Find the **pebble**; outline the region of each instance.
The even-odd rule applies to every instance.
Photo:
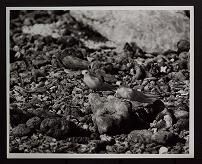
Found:
[[[166,147],[161,147],[159,150],[159,154],[167,154],[168,152],[168,148]]]
[[[32,128],[30,129],[34,129],[39,128],[41,121],[41,119],[40,118],[36,116],[37,117],[34,117],[30,119],[26,122],[27,127]]]
[[[88,130],[89,128],[90,127],[86,124],[85,124],[82,126],[84,130]]]
[[[122,83],[122,81],[118,81],[117,80],[116,85],[120,86]]]

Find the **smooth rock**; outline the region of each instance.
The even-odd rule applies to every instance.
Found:
[[[128,136],[129,141],[136,143],[136,142],[143,143],[149,143],[151,142],[151,138],[153,134],[151,131],[147,130],[133,130]]]
[[[122,44],[126,42],[136,42],[144,51],[149,52],[155,52],[169,50],[167,49],[177,50],[177,45],[176,45],[179,40],[189,40],[190,22],[189,18],[185,16],[185,15],[178,11],[158,10],[142,10],[128,11],[124,10],[120,11],[116,10],[98,10],[71,10],[70,14],[79,21],[90,26],[95,30],[110,40],[114,41],[118,44]],[[170,38],[169,40],[166,38]]]
[[[31,133],[31,129],[29,127],[28,128],[26,124],[19,124],[18,126],[12,129],[12,133],[15,137],[16,136],[20,137],[28,135]]]
[[[172,133],[167,131],[161,130],[153,134],[151,138],[152,140],[153,141],[159,144],[171,144],[175,142],[176,140],[176,136]]]

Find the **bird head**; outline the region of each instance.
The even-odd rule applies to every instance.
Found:
[[[87,75],[89,75],[89,71],[87,70],[83,70],[82,73],[84,76]]]

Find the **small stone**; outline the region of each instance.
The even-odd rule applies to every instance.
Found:
[[[166,124],[166,128],[170,128],[173,124],[173,120],[171,116],[169,115],[165,115],[164,118]]]
[[[122,83],[122,81],[118,81],[117,80],[116,85],[120,86]]]
[[[161,66],[160,68],[160,72],[166,73],[167,66]]]
[[[57,144],[58,143],[51,142],[50,145],[52,147],[56,146]]]
[[[178,128],[180,130],[188,130],[189,128],[189,119],[179,119],[175,125],[174,124],[175,128]]]
[[[168,148],[166,147],[161,147],[159,150],[159,154],[167,154],[168,152]]]
[[[83,129],[88,130],[89,126],[86,124],[84,124],[83,127]]]
[[[184,59],[187,60],[187,59],[190,55],[190,53],[188,52],[181,52],[179,55],[179,59],[184,60]]]
[[[21,137],[24,136],[29,135],[31,132],[30,128],[25,125],[27,124],[19,124],[18,126],[12,129],[12,134],[15,136]]]
[[[190,42],[186,40],[180,40],[177,44],[178,52],[184,52],[182,51],[188,52],[190,48]]]
[[[134,143],[138,143],[136,142],[143,143],[149,143],[151,142],[151,138],[153,133],[151,131],[147,130],[133,130],[128,136],[129,141],[133,142]]]
[[[101,141],[105,141],[109,143],[114,143],[114,139],[110,136],[107,136],[105,133],[104,135],[100,135],[100,137]]]
[[[13,48],[13,51],[17,52],[21,50],[20,49],[19,46],[15,45]]]
[[[27,127],[32,128],[30,129],[34,129],[39,128],[41,121],[41,119],[40,118],[36,116],[37,117],[34,117],[30,119],[26,122]]]
[[[59,109],[57,113],[58,115],[62,114],[62,111],[60,110]]]
[[[63,137],[66,137],[71,134],[71,135],[75,132],[76,128],[74,123],[69,121],[64,118],[60,118],[56,117],[57,118],[47,118],[42,121],[40,127],[41,132],[45,133],[47,135],[55,138],[60,139]]]
[[[161,130],[153,134],[151,138],[152,140],[153,141],[160,144],[171,144],[176,142],[176,137],[173,133],[168,131]]]
[[[176,110],[175,112],[174,110],[174,115],[176,118],[177,119],[182,119],[190,117],[189,116],[189,112],[188,112],[184,110]]]

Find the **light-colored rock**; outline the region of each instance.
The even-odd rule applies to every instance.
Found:
[[[189,18],[184,15],[183,11],[165,10],[132,10],[128,11],[124,10],[120,11],[116,10],[73,10],[69,13],[79,21],[90,26],[97,31],[110,40],[114,41],[118,44],[122,44],[126,42],[136,42],[138,46],[142,48],[145,52],[164,51],[170,49],[177,50],[177,42],[182,39],[189,40],[189,33],[190,23]]]
[[[176,110],[174,113],[174,117],[175,115],[176,119],[181,119],[188,118],[189,117],[189,113],[187,111],[183,110]]]
[[[159,154],[167,154],[168,152],[168,148],[166,147],[161,147],[159,150]]]
[[[131,105],[130,106],[129,102],[125,102],[115,97],[106,98],[102,97],[101,97],[97,94],[92,93],[92,94],[89,95],[89,103],[90,103],[93,114],[93,117],[92,117],[95,124],[97,125],[99,133],[101,134],[106,133],[111,133],[115,132],[118,133],[123,126],[127,127],[127,121],[131,120],[130,119],[130,115]]]

